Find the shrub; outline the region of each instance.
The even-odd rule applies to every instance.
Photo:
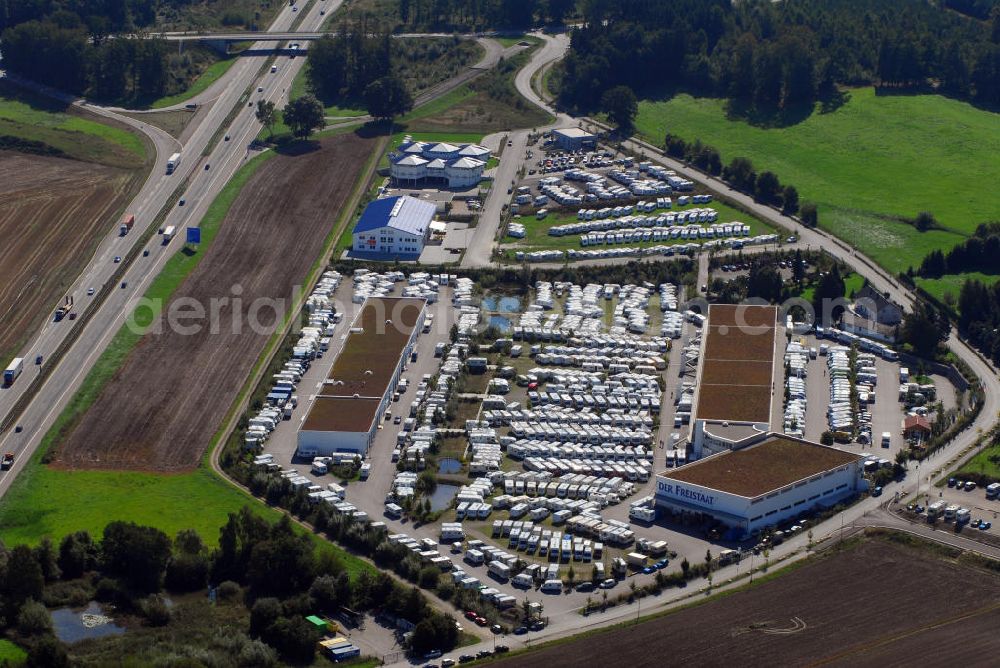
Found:
[[[27,636],[51,632],[52,628],[52,621],[48,611],[43,604],[30,599],[25,602],[17,616],[17,626],[18,630],[22,635]]]

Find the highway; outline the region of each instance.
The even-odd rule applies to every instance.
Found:
[[[126,237],[118,237],[117,226],[106,235],[94,257],[71,288],[78,315],[93,307],[85,292],[92,286],[97,293],[119,266],[112,261],[115,256],[124,257],[139,235],[153,224],[155,216],[168,202],[177,187],[190,177],[190,183],[182,195],[187,204],[173,207],[162,225],[176,227],[176,238],[165,246],[157,235],[148,243],[149,257],[138,256],[123,275],[124,288],[116,285],[97,310],[17,422],[23,431],[8,429],[0,438],[0,451],[16,454],[15,465],[0,475],[0,495],[5,493],[57,416],[82,383],[86,375],[170,257],[183,247],[186,227],[198,225],[216,195],[251,154],[249,146],[261,129],[244,93],[248,87],[263,86],[263,93],[251,92],[249,102],[264,98],[280,105],[305,58],[278,58],[278,72],[256,76],[267,56],[244,57],[228,71],[221,92],[183,147],[181,165],[173,175],[165,175],[166,156],[181,149],[173,138],[150,125],[89,104],[80,104],[96,113],[115,118],[145,132],[155,144],[156,160],[148,179],[127,210],[136,214],[136,226]],[[39,371],[33,365],[36,355],[47,358],[80,322],[66,319],[58,323],[48,321],[23,353],[27,363],[25,371],[12,387],[0,391],[0,417],[5,417]],[[227,129],[231,141],[220,141],[207,158],[201,155],[236,104],[242,108]],[[321,4],[332,12],[341,2],[315,3],[302,25],[303,30],[315,30],[326,17],[319,14]],[[272,27],[284,31],[298,15],[285,8],[280,12]]]

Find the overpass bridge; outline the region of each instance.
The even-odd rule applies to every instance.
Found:
[[[230,42],[291,41],[314,41],[326,36],[337,36],[338,31],[299,32],[289,31],[280,32],[260,31],[231,31],[229,32],[174,32],[152,33],[150,37],[158,37],[168,41],[185,41]],[[394,38],[409,38],[448,37],[455,36],[465,39],[470,39],[488,36],[484,34],[424,33],[405,33],[390,35]]]

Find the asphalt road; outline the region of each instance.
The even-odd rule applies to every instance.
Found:
[[[17,422],[24,431],[7,430],[0,440],[0,451],[16,454],[14,467],[0,475],[0,495],[4,494],[59,413],[79,387],[91,367],[133,311],[136,304],[170,257],[183,247],[186,226],[197,226],[214,198],[251,154],[249,146],[261,128],[242,95],[249,85],[264,87],[263,93],[253,93],[249,99],[284,100],[293,78],[306,59],[279,58],[276,74],[265,73],[256,83],[257,73],[267,56],[253,56],[242,59],[226,73],[227,84],[183,147],[181,165],[173,175],[165,175],[166,157],[179,149],[176,140],[147,124],[92,105],[82,105],[94,112],[123,121],[149,134],[157,150],[155,163],[146,183],[127,210],[136,214],[136,226],[126,237],[117,237],[117,229],[110,231],[92,260],[68,293],[74,295],[77,314],[89,308],[98,309]],[[148,243],[149,257],[138,256],[123,276],[126,288],[115,287],[101,305],[92,305],[85,294],[89,286],[99,290],[118,267],[112,257],[124,255],[169,199],[174,190],[188,177],[192,180],[183,195],[187,203],[170,211],[163,225],[176,227],[176,237],[166,246],[157,235]],[[48,322],[22,355],[31,363],[13,386],[0,392],[0,416],[6,415],[38,370],[32,365],[37,354],[46,357],[66,338],[75,322],[65,319],[61,323]],[[219,142],[207,159],[201,155],[236,103],[244,106],[226,130],[232,140]],[[323,20],[317,3],[301,25],[304,30],[315,29]],[[277,16],[272,28],[286,30],[297,15],[286,8]],[[331,12],[340,3],[329,2]]]

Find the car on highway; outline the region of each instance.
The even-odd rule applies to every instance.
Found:
[[[40,366],[43,362],[43,356],[41,355],[37,355],[35,360],[35,364]]]
[[[224,141],[230,141],[230,135],[228,134],[227,133],[224,137]]]
[[[143,257],[148,257],[150,253],[149,249],[144,249],[143,253]]]
[[[325,10],[321,10],[320,13],[320,15],[325,15]]]
[[[258,93],[262,93],[263,92],[263,88],[262,86],[258,86],[257,91]]]
[[[87,290],[87,295],[89,296],[93,296],[95,292],[95,290],[93,287],[89,287]]]
[[[121,257],[119,256],[114,256],[113,262],[116,264],[121,262]]]
[[[75,320],[77,315],[75,312],[73,312],[68,315],[70,321]]]
[[[126,282],[128,281],[123,281],[121,284],[121,288],[123,289],[127,288],[128,283]]]
[[[186,200],[185,198],[181,198],[178,203],[179,206],[184,206],[186,202]]]
[[[17,425],[15,428],[15,433],[21,433],[23,429],[22,425]]]
[[[13,464],[15,459],[15,455],[10,452],[3,454],[2,462],[0,460],[0,469],[6,470],[10,469]]]
[[[205,165],[205,169],[207,172],[210,168],[210,165],[211,164],[207,163]]]
[[[277,67],[276,65],[272,65],[271,69],[271,73],[276,73],[277,71]]]

